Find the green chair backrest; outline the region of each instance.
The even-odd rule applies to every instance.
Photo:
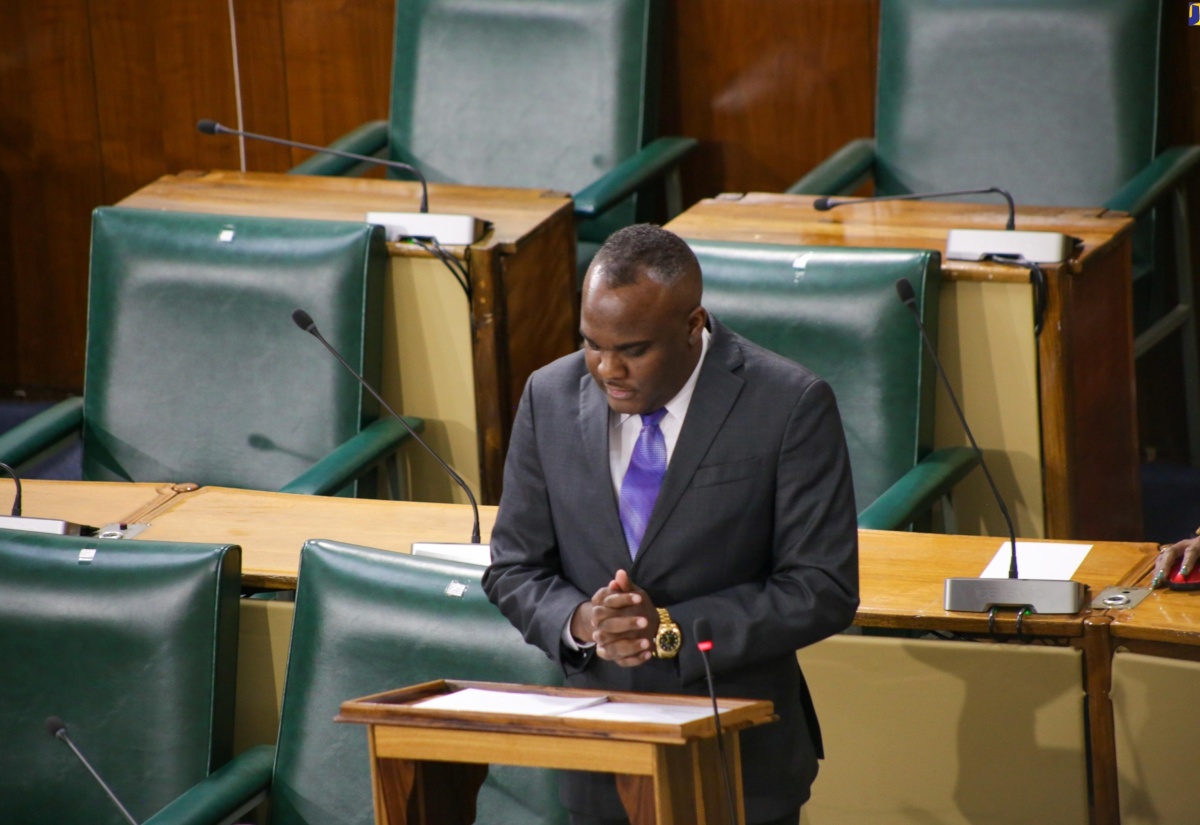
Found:
[[[829,382],[837,398],[850,454],[857,506],[861,512],[932,449],[935,375],[931,359],[925,354],[913,316],[897,297],[895,281],[903,277],[912,283],[923,322],[936,347],[940,256],[931,251],[777,246],[751,244],[689,241],[701,264],[704,283],[703,306],[722,323],[757,344],[799,362]]]
[[[171,481],[268,490],[277,490],[355,434],[374,417],[375,409],[351,375],[290,319],[295,308],[307,309],[330,342],[370,380],[378,381],[381,350],[382,290],[388,257],[380,228],[361,224],[102,208],[94,212],[84,410],[83,473],[87,480]]]
[[[138,821],[145,820],[226,761],[231,755],[236,674],[241,554],[236,546],[89,539],[0,530],[0,822],[27,825],[123,825],[125,820],[65,744],[48,735],[43,721],[54,715],[65,721],[69,735]],[[96,552],[90,562],[80,552],[88,548]]]
[[[1153,158],[1155,151],[1160,14],[1159,0],[883,0],[881,5],[876,138],[878,194],[943,191],[996,185],[1008,189],[1019,204],[1099,207]]]
[[[417,165],[432,180],[476,185],[554,188],[573,193],[600,177],[656,136],[661,0],[493,0],[465,3],[460,0],[397,0],[389,143],[393,158]],[[633,222],[633,202],[619,206],[589,229],[591,239],[603,239],[611,228]]]
[[[561,671],[543,653],[528,644],[484,594],[480,582],[483,568],[324,541],[310,541],[303,548],[271,799],[271,825],[318,825],[335,821],[347,825],[374,823],[367,737],[363,726],[333,722],[343,701],[440,678],[561,685]],[[553,772],[493,766],[479,797],[477,822],[483,825],[565,822]],[[450,587],[452,581],[465,585],[465,590]]]

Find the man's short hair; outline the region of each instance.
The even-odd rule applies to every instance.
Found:
[[[592,264],[592,270],[600,266],[605,285],[611,287],[631,285],[643,276],[667,286],[689,276],[699,279],[700,266],[690,247],[676,234],[651,224],[636,224],[624,228],[611,235],[597,253]]]

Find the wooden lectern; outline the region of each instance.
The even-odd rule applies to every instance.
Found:
[[[492,683],[439,680],[343,703],[337,721],[368,724],[377,825],[467,825],[475,820],[475,799],[490,763],[571,770],[607,771],[617,774],[618,789],[633,825],[710,825],[728,822],[729,807],[722,778],[715,726],[711,713],[687,722],[628,721],[440,710],[417,706],[424,700],[468,688],[569,697],[604,697],[609,705],[627,704],[711,708],[711,700],[702,697],[606,692]],[[738,731],[775,720],[772,702],[721,698],[718,702],[739,822],[744,821]]]

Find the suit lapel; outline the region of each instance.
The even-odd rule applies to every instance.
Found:
[[[583,442],[582,449],[586,457],[588,478],[600,490],[605,491],[601,495],[602,503],[596,515],[601,522],[608,539],[605,543],[606,548],[611,545],[615,550],[612,557],[614,573],[618,567],[629,568],[629,557],[623,530],[621,526],[617,500],[613,487],[609,455],[609,409],[606,400],[590,375],[586,372],[580,380],[579,403],[579,424]]]
[[[712,338],[686,416],[636,561],[640,561],[644,554],[652,550],[654,540],[675,508],[741,392],[744,382],[735,372],[743,363],[740,349],[727,330],[712,319]]]

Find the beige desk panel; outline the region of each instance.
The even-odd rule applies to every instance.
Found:
[[[1031,286],[1023,283],[946,280],[941,289],[938,351],[943,365],[1013,519],[1018,536],[1036,538],[1045,536],[1036,342],[1033,331]],[[975,470],[955,488],[952,498],[957,521],[951,532],[975,535],[1005,536],[1008,532],[982,470]],[[935,412],[935,446],[970,445],[939,379]]]
[[[478,497],[480,488],[480,464],[470,312],[464,292],[441,261],[425,257],[392,256],[385,291],[383,378],[380,393],[400,413],[425,419],[424,439],[462,476]],[[410,498],[416,501],[468,503],[465,494],[427,452],[413,442],[404,448],[409,472]]]
[[[1140,654],[1117,652],[1114,656],[1112,670],[1112,696],[1116,737],[1121,822],[1125,825],[1172,825],[1198,821],[1196,787],[1200,762],[1200,663]]]
[[[1087,765],[1080,653],[1072,648],[862,637],[840,635],[798,652],[820,718],[826,754],[801,822],[805,825],[976,825],[1083,824],[1088,822]]]

